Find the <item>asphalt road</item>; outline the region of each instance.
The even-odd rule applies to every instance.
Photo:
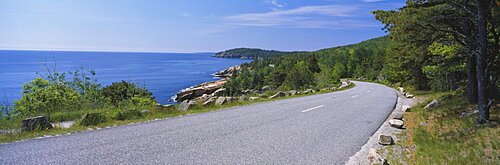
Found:
[[[137,124],[85,132],[62,136],[32,140],[0,145],[0,164],[343,164],[350,156],[354,155],[385,120],[395,106],[397,98],[396,91],[385,86],[371,83],[355,82],[356,87],[343,91],[245,106],[207,113]]]

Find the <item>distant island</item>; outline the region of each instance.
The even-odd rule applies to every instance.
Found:
[[[215,57],[224,58],[233,58],[248,59],[261,58],[279,55],[283,55],[293,53],[302,53],[299,51],[290,52],[282,51],[270,50],[266,50],[254,48],[234,48],[236,49],[232,49],[219,52],[214,55]]]

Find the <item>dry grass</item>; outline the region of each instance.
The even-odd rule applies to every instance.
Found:
[[[405,114],[407,131],[405,140],[403,145],[406,150],[407,160],[408,164],[500,164],[500,127],[498,123],[500,119],[500,104],[491,109],[491,124],[478,126],[476,124],[477,114],[473,114],[465,117],[459,117],[464,112],[473,112],[476,106],[467,103],[465,97],[456,96],[452,96],[446,99],[443,99],[438,107],[426,111],[422,108],[426,104],[421,104],[414,107],[412,111]],[[431,100],[440,97],[441,94],[432,94],[428,93],[423,96]]]

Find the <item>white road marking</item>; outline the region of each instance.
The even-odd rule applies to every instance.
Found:
[[[302,111],[300,111],[304,113],[305,112],[306,112],[316,109],[323,107],[325,105],[321,105],[316,107],[310,108]]]
[[[358,95],[355,95],[351,96],[351,98],[354,98],[360,96]]]

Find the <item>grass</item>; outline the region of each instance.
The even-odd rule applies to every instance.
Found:
[[[177,107],[169,109],[158,107],[146,107],[142,109],[148,109],[148,112],[138,117],[125,118],[124,120],[118,120],[116,117],[118,113],[130,110],[126,108],[118,108],[104,109],[70,112],[60,112],[52,114],[50,118],[50,122],[59,122],[64,121],[77,120],[87,113],[100,113],[107,117],[107,122],[99,123],[94,126],[82,126],[78,123],[68,129],[57,128],[46,130],[26,132],[21,132],[0,134],[0,143],[5,143],[29,139],[46,136],[53,136],[83,131],[91,129],[96,129],[113,126],[126,125],[132,123],[144,122],[153,120],[170,118],[192,114],[204,113],[233,107],[273,101],[307,96],[332,92],[332,90],[322,90],[314,93],[281,97],[273,99],[262,98],[252,101],[235,101],[222,105],[213,105],[205,106],[197,105],[186,111],[181,111],[177,110]],[[18,129],[21,125],[21,118],[15,118],[8,120],[0,118],[0,130]],[[354,87],[354,83],[349,86],[340,90],[345,90]],[[274,91],[272,94],[276,93],[278,91]]]
[[[405,113],[405,124],[407,128],[400,144],[404,148],[405,162],[411,164],[500,164],[500,128],[498,124],[500,117],[500,105],[497,103],[491,110],[491,118],[492,124],[484,125],[480,126],[476,125],[477,114],[473,114],[465,117],[460,117],[462,112],[471,112],[476,109],[477,105],[468,104],[464,96],[449,95],[452,93],[440,93],[421,91],[414,91],[413,93],[426,100],[426,101],[413,107],[411,112]],[[423,107],[432,100],[442,98],[439,106],[425,111]]]

